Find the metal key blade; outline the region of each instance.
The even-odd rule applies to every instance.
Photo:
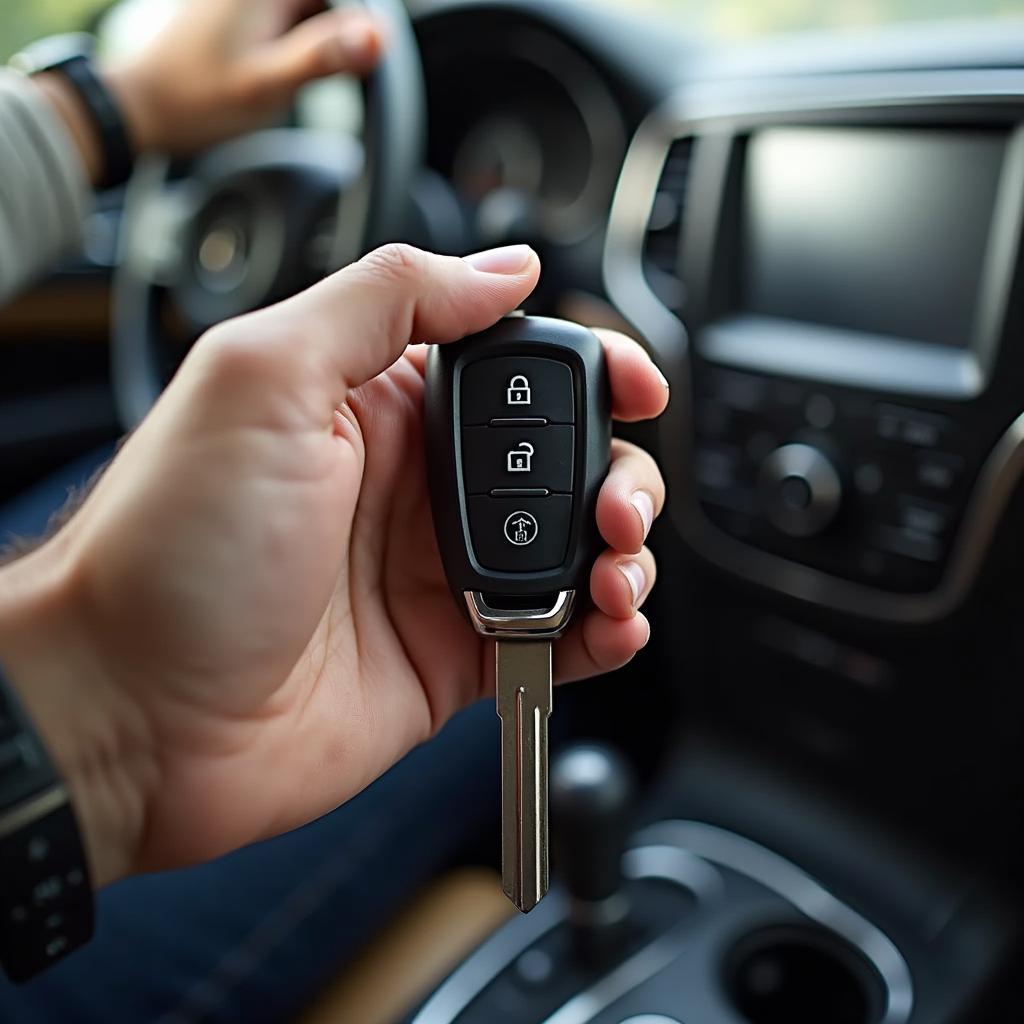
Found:
[[[528,912],[545,896],[549,883],[548,854],[548,718],[552,709],[552,668],[551,643],[547,641],[498,640],[496,644],[496,675],[497,711],[501,719],[502,878],[504,892],[521,912]]]

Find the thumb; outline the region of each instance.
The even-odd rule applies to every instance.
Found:
[[[383,49],[385,33],[381,24],[366,12],[350,9],[326,11],[300,23],[278,39],[263,46],[250,57],[248,71],[250,76],[262,80],[262,87],[268,93],[290,94],[309,81],[337,73],[365,74],[375,66]]]
[[[396,361],[410,342],[447,342],[486,328],[522,303],[535,287],[541,270],[538,257],[528,245],[513,245],[460,258],[431,254],[400,243],[380,248],[276,308],[302,326],[307,343],[317,347],[335,384],[332,401],[343,402],[348,390],[371,379]]]

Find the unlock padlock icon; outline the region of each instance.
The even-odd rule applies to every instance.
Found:
[[[534,454],[534,446],[528,442],[523,441],[507,453],[507,472],[530,472],[532,467],[532,458]]]
[[[529,382],[526,376],[520,374],[512,376],[507,391],[507,405],[531,405],[531,391]]]

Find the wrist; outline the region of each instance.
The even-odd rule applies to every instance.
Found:
[[[104,885],[133,871],[147,816],[147,783],[156,774],[144,717],[125,695],[117,692],[93,650],[79,612],[78,587],[58,539],[0,570],[0,662],[10,683],[43,740],[70,793],[95,886]]]
[[[136,153],[164,150],[159,129],[161,120],[149,81],[138,62],[98,69],[102,78],[118,106],[129,139]]]
[[[99,184],[104,172],[104,161],[100,139],[80,97],[60,73],[45,70],[32,78],[35,83],[63,124],[82,161],[86,175],[93,186]]]

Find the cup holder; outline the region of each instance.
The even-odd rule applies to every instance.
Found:
[[[791,925],[766,928],[745,937],[736,944],[727,956],[724,981],[728,998],[742,1017],[753,1024],[878,1024],[886,1004],[884,985],[874,968],[856,949],[824,929],[811,926]]]

